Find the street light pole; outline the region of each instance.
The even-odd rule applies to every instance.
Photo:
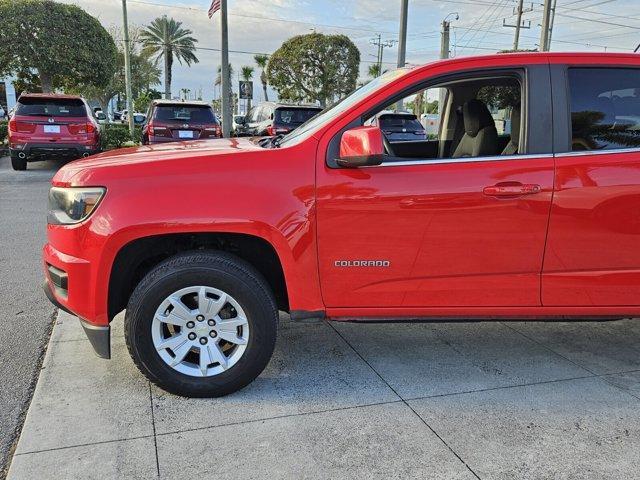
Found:
[[[222,62],[221,69],[221,87],[222,119],[223,135],[226,139],[230,136],[231,126],[231,108],[230,110],[231,90],[229,68],[228,35],[227,10],[227,0],[221,0],[221,51]]]
[[[125,63],[125,78],[126,100],[126,104],[128,112],[128,117],[129,131],[132,138],[134,134],[134,124],[131,79],[130,48],[130,42],[128,26],[127,7],[126,0],[122,0],[123,14],[124,57]]]

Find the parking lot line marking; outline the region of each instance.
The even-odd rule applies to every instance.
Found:
[[[151,415],[153,435],[155,455],[156,465],[156,470],[159,479],[160,477],[160,467],[158,453],[157,439],[155,422],[155,418],[151,382],[148,382],[149,393],[149,397],[151,409]]]

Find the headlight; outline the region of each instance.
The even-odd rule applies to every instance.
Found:
[[[52,187],[49,193],[49,201],[48,224],[73,224],[81,222],[90,216],[100,201],[107,189],[101,187],[71,188]]]

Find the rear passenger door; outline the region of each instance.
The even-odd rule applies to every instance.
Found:
[[[553,69],[554,92],[568,92],[568,96],[555,99],[555,126],[564,148],[556,156],[555,188],[543,271],[542,298],[544,306],[627,306],[640,304],[640,68],[624,67],[557,67]]]

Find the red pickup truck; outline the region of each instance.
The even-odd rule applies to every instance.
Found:
[[[220,396],[248,385],[267,365],[275,344],[279,310],[290,312],[292,319],[317,318],[352,321],[426,319],[539,318],[616,318],[640,315],[640,55],[555,53],[551,54],[509,54],[448,60],[390,72],[374,80],[289,134],[265,139],[236,138],[142,147],[103,154],[65,165],[53,179],[48,220],[48,242],[44,248],[45,291],[56,305],[77,315],[99,356],[110,357],[110,321],[125,308],[126,343],[137,365],[149,379],[170,392],[190,396]],[[438,99],[441,123],[436,137],[393,143],[367,122],[381,111],[407,111]]]

